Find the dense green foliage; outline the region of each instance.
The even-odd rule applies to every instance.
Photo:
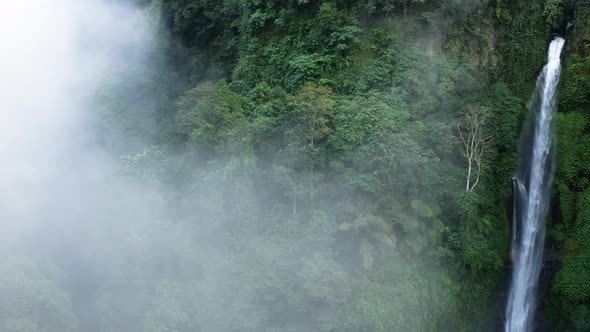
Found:
[[[548,38],[573,16],[577,24],[570,32],[557,118],[558,145],[554,216],[549,234],[562,251],[563,268],[557,273],[551,292],[551,317],[556,327],[583,330],[590,327],[590,139],[588,108],[590,104],[590,8],[584,1],[538,0],[487,1],[419,0],[316,1],[300,0],[164,0],[137,2],[161,13],[160,40],[149,70],[138,73],[132,68],[115,68],[97,96],[97,129],[104,149],[122,156],[120,171],[100,187],[107,217],[98,218],[97,237],[113,239],[80,260],[98,258],[97,269],[79,277],[94,280],[96,292],[89,295],[61,280],[60,268],[67,274],[67,264],[51,264],[47,258],[13,258],[0,265],[0,330],[9,332],[106,331],[342,331],[476,331],[492,329],[493,301],[509,264],[510,180],[518,161],[518,138],[526,112],[526,103],[544,61]],[[473,191],[465,191],[466,163],[456,128],[462,110],[472,104],[491,110],[487,130],[493,139],[486,153],[480,182]],[[93,303],[89,310],[75,310],[77,300]],[[22,303],[10,302],[12,292],[19,292]]]
[[[571,41],[568,48],[569,55],[563,70],[563,83],[560,90],[559,108],[563,113],[559,114],[557,126],[558,140],[558,171],[556,183],[556,195],[559,200],[559,219],[552,224],[553,235],[557,240],[564,254],[562,267],[556,276],[551,291],[551,303],[556,329],[563,330],[582,331],[590,328],[590,285],[588,281],[590,277],[590,199],[589,193],[590,185],[588,174],[590,170],[590,136],[588,130],[588,108],[590,104],[589,84],[590,80],[590,58],[587,45],[590,35],[590,26],[588,18],[590,7],[587,3],[578,2],[572,9],[577,24],[570,34]]]
[[[259,253],[273,252],[275,263],[256,271],[259,292],[272,294],[272,299],[258,305],[263,315],[256,330],[266,327],[335,331],[446,330],[469,329],[485,322],[490,307],[487,301],[501,275],[502,258],[506,249],[507,230],[501,199],[482,200],[492,188],[490,176],[476,193],[463,192],[464,167],[454,130],[456,114],[467,103],[500,103],[509,91],[497,86],[498,96],[486,93],[486,76],[478,71],[468,53],[460,44],[464,37],[474,44],[485,42],[483,36],[466,36],[458,22],[448,21],[447,14],[473,14],[486,21],[492,20],[485,3],[469,6],[450,3],[309,3],[247,2],[215,8],[204,2],[167,4],[173,27],[186,44],[199,41],[197,20],[189,30],[184,21],[186,10],[203,13],[215,27],[208,38],[215,39],[232,58],[210,65],[205,80],[179,99],[178,112],[172,114],[189,147],[185,153],[227,171],[239,173],[240,179],[227,179],[229,187],[251,185],[270,193],[261,203],[240,207],[240,213],[255,216],[271,229],[244,245]],[[221,108],[205,101],[220,93],[204,87],[227,85],[214,82],[226,73],[232,89],[241,95],[241,112]],[[287,250],[290,236],[305,243],[322,234],[322,241],[304,251],[295,263]],[[233,22],[216,22],[215,10],[233,14]],[[503,123],[498,124],[516,138],[519,124]],[[226,105],[235,93],[228,91],[215,104]],[[277,322],[267,308],[282,308]],[[452,55],[445,52],[446,44],[459,45]],[[203,151],[196,143],[219,151]],[[279,271],[299,271],[290,277]],[[238,123],[224,121],[233,115]],[[277,220],[290,220],[284,227]],[[238,144],[237,149],[226,150],[232,144]],[[515,147],[503,147],[514,154]],[[303,282],[303,289],[294,286]]]

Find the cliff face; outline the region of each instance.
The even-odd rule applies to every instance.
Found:
[[[387,114],[407,114],[413,135],[423,133],[417,145],[422,147],[440,140],[440,134],[450,139],[443,149],[427,149],[448,167],[438,175],[460,174],[450,182],[460,183],[465,165],[458,148],[452,140],[457,119],[466,105],[476,104],[490,109],[489,132],[493,138],[479,187],[472,192],[462,194],[458,186],[449,193],[436,185],[417,188],[413,184],[397,193],[401,182],[391,182],[392,189],[378,194],[407,208],[412,204],[400,197],[405,195],[425,197],[444,209],[438,217],[444,226],[440,244],[449,256],[442,261],[459,294],[464,297],[450,313],[453,328],[482,327],[491,315],[493,302],[504,301],[494,297],[507,275],[503,267],[509,266],[510,182],[518,160],[517,147],[528,102],[538,74],[544,64],[548,43],[557,33],[567,39],[556,127],[558,137],[556,182],[553,194],[555,202],[548,223],[547,264],[543,271],[540,290],[541,303],[540,326],[580,329],[588,324],[584,314],[588,310],[590,269],[586,260],[590,249],[590,195],[590,131],[588,127],[590,100],[590,4],[581,0],[411,1],[303,1],[237,2],[232,6],[206,1],[165,1],[162,6],[168,31],[177,44],[167,49],[187,87],[206,81],[226,79],[231,89],[243,97],[261,93],[261,81],[270,89],[295,96],[309,82],[329,89],[337,109],[358,103],[358,97],[374,93],[397,96],[391,104],[402,105],[400,110],[388,109]],[[336,164],[339,171],[349,172],[353,161],[342,155],[356,153],[359,145],[351,144],[351,136],[339,137],[338,116],[331,113],[326,119],[326,136],[319,137],[319,144],[332,161],[313,170],[331,177]],[[387,221],[395,220],[393,209],[380,201],[370,211]],[[392,229],[400,244],[415,241],[405,228]],[[366,194],[367,182],[350,190],[370,201],[376,197]],[[282,149],[263,138],[264,154],[272,154]],[[173,119],[177,114],[173,111],[163,117]],[[364,268],[369,269],[368,259],[365,252]],[[245,111],[252,122],[257,117]],[[294,206],[299,200],[290,195]],[[397,144],[397,137],[386,144]],[[412,257],[418,262],[424,257]]]

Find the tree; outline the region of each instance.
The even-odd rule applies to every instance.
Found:
[[[294,217],[297,213],[297,200],[303,196],[305,190],[304,189],[303,181],[300,174],[291,168],[283,165],[273,165],[272,173],[275,180],[283,186],[286,191],[286,195],[292,199],[292,210]]]
[[[59,269],[45,258],[34,257],[19,254],[12,256],[2,255],[0,267],[0,331],[9,332],[69,332],[76,331],[78,327],[78,320],[74,313],[71,297],[62,287],[64,281],[64,277]]]
[[[463,145],[463,154],[467,161],[466,191],[473,191],[479,182],[482,168],[485,161],[486,153],[490,145],[491,137],[488,133],[488,120],[490,116],[489,110],[484,107],[476,105],[467,105],[461,113],[459,121],[457,124],[457,129],[459,137]]]
[[[309,169],[309,177],[308,181],[310,201],[313,202],[318,180],[317,167],[322,165],[324,159],[323,147],[319,144],[321,140],[325,139],[332,131],[328,124],[334,104],[332,98],[332,92],[330,88],[309,83],[302,86],[301,92],[288,98],[293,104],[296,124],[286,132],[290,142],[290,146],[296,148],[296,150],[301,151],[305,167]]]
[[[351,242],[356,242],[354,247],[358,247],[358,253],[360,260],[361,266],[364,272],[368,272],[372,267],[379,253],[383,254],[388,251],[395,249],[397,239],[393,231],[392,224],[380,217],[370,214],[360,216],[351,222],[345,222],[339,225],[338,231],[350,233]]]
[[[176,117],[176,129],[178,133],[183,134],[188,138],[188,144],[197,151],[207,156],[213,157],[218,153],[226,151],[229,138],[233,129],[245,120],[242,111],[242,101],[239,95],[230,90],[229,86],[224,80],[213,83],[209,82],[202,83],[184,93],[178,100],[176,104],[178,111]]]

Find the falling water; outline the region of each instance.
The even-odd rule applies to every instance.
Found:
[[[536,288],[542,265],[542,258],[544,246],[544,223],[547,212],[554,170],[554,163],[550,155],[554,139],[552,134],[551,125],[556,106],[556,92],[559,81],[561,61],[560,57],[565,41],[562,37],[557,37],[551,42],[548,53],[548,62],[539,76],[529,111],[532,127],[532,141],[524,142],[521,148],[521,159],[517,174],[513,179],[515,204],[511,255],[514,262],[512,281],[506,314],[505,331],[510,332],[527,332],[532,331],[536,302]]]

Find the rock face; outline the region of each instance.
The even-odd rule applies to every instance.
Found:
[[[538,305],[535,317],[534,331],[541,332],[547,332],[551,331],[550,322],[547,316],[547,305],[549,301],[549,293],[552,281],[555,274],[561,267],[561,259],[562,253],[552,246],[548,246],[545,250],[544,255],[543,265],[540,276],[538,286]]]

